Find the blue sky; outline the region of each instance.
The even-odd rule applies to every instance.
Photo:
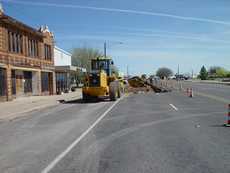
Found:
[[[41,25],[48,25],[50,30],[54,32],[56,44],[65,50],[70,51],[75,47],[80,47],[85,46],[98,48],[103,52],[103,42],[106,40],[108,44],[108,54],[112,56],[116,64],[120,70],[126,72],[127,64],[131,74],[154,73],[160,67],[164,66],[169,67],[176,72],[179,63],[181,72],[190,74],[193,69],[196,74],[202,65],[209,67],[215,65],[222,66],[230,70],[230,0],[160,0],[162,1],[148,0],[68,0],[63,1],[53,0],[39,0],[35,1],[23,0],[2,0],[5,11],[5,13],[18,19],[29,25],[37,28]],[[123,45],[118,43],[123,41]]]

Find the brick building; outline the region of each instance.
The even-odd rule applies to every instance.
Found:
[[[0,8],[0,101],[11,100],[18,97],[32,95],[50,95],[56,93],[55,79],[54,56],[54,38],[52,33],[48,29],[48,27],[42,27],[38,30],[26,25],[7,15]]]

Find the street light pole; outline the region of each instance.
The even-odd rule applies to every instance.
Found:
[[[106,40],[104,43],[104,57],[106,58],[107,55],[106,54],[107,49]]]
[[[179,78],[180,68],[179,63],[178,65],[178,72],[177,73]]]
[[[106,59],[107,55],[107,42],[105,40],[104,45],[104,56]],[[116,42],[119,44],[123,44],[123,42]]]

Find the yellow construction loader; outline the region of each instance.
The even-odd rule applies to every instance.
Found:
[[[85,83],[83,88],[82,89],[82,93],[83,99],[84,101],[88,101],[92,99],[93,98],[108,98],[112,101],[115,101],[116,99],[121,97],[121,90],[122,92],[121,86],[119,81],[111,70],[113,65],[114,65],[112,59],[107,57],[97,57],[99,58],[92,59],[91,62],[91,72],[86,75]]]

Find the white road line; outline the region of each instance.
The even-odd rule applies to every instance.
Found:
[[[168,104],[175,110],[178,111],[178,108],[172,104]]]
[[[122,97],[114,103],[92,124],[85,132],[81,134],[81,136],[76,139],[72,144],[59,155],[44,169],[40,172],[43,173],[47,173],[51,171],[56,165],[59,162],[76,146],[94,127],[111,111],[119,102],[120,101],[124,98],[124,96]]]

